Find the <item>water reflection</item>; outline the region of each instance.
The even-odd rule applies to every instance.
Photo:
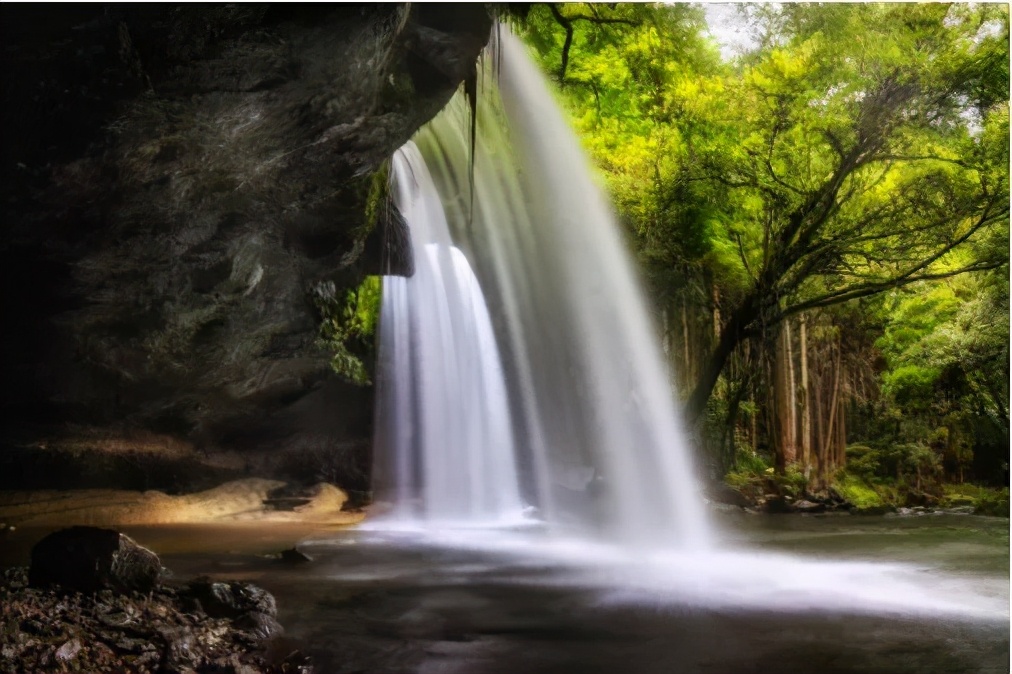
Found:
[[[467,674],[597,672],[699,672],[729,674],[768,672],[896,672],[909,674],[1006,671],[1009,656],[1008,585],[1008,523],[978,518],[944,518],[914,527],[884,518],[845,518],[835,521],[791,517],[730,520],[723,526],[728,544],[751,552],[715,551],[709,555],[647,554],[631,556],[614,547],[551,536],[536,527],[490,531],[445,531],[436,534],[375,528],[333,536],[302,546],[317,561],[299,569],[282,569],[251,560],[250,573],[278,595],[282,623],[316,658],[321,672],[459,672]],[[977,550],[968,558],[958,550]]]
[[[310,542],[305,549],[334,561],[327,578],[343,582],[408,582],[421,585],[492,583],[504,585],[525,584],[593,590],[597,605],[620,604],[798,612],[813,611],[876,614],[934,615],[972,619],[1009,619],[1008,555],[1002,570],[1000,549],[983,542],[963,541],[948,550],[952,558],[947,560],[945,548],[918,560],[912,555],[890,554],[892,546],[916,552],[922,542],[908,536],[901,541],[886,518],[873,523],[826,523],[780,532],[782,548],[809,547],[807,556],[756,547],[755,543],[778,541],[769,531],[745,548],[739,535],[710,551],[628,549],[606,543],[548,533],[536,525],[495,529],[447,529],[438,531],[373,525],[335,539]],[[974,573],[952,567],[972,545],[982,546],[997,559],[990,573]],[[931,542],[939,545],[948,533],[966,531],[943,523],[934,527],[919,527],[910,531],[932,531]],[[851,558],[836,558],[841,542],[852,547]],[[344,551],[353,545],[357,551],[352,560]]]

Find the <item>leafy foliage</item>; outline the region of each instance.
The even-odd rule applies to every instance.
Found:
[[[703,342],[679,360],[695,381],[687,402],[688,417],[710,414],[707,437],[720,437],[722,462],[734,461],[737,432],[713,433],[713,426],[733,426],[744,409],[752,425],[753,451],[766,443],[772,454],[783,452],[764,417],[761,386],[788,359],[771,354],[786,319],[804,316],[810,324],[809,347],[817,366],[836,359],[841,400],[866,405],[851,432],[899,449],[856,458],[858,475],[887,469],[924,483],[940,469],[962,480],[965,468],[1006,480],[1008,435],[1009,23],[1007,7],[994,4],[801,4],[741,6],[758,46],[732,61],[723,61],[707,36],[700,8],[687,5],[545,5],[532,7],[522,28],[543,68],[557,79],[561,97],[610,191],[641,256],[658,306],[681,307],[684,339]],[[825,400],[835,395],[832,375],[814,373]],[[831,418],[814,419],[822,442]],[[691,334],[690,323],[715,326]]]
[[[370,275],[356,289],[347,291],[339,300],[333,282],[322,283],[315,289],[314,298],[322,317],[320,332],[320,343],[331,352],[331,367],[339,375],[351,382],[360,385],[367,385],[371,383],[370,377],[362,358],[354,353],[353,349],[369,349],[376,329],[381,293],[380,277]]]
[[[859,511],[877,511],[888,507],[893,501],[889,492],[881,487],[877,489],[860,477],[848,474],[844,474],[834,483],[834,487],[845,500],[851,504]]]

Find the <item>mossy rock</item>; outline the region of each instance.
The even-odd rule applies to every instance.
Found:
[[[879,515],[894,511],[895,507],[887,490],[880,491],[859,477],[844,473],[838,477],[833,486],[835,491],[847,502],[852,506],[851,511],[859,514]]]

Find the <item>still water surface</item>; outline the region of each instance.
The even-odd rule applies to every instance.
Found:
[[[232,552],[166,553],[172,539],[166,530],[136,530],[136,538],[153,546],[181,580],[198,573],[253,580],[275,593],[291,645],[312,652],[320,672],[600,673],[895,672],[1009,672],[1009,520],[950,515],[898,518],[722,515],[720,520],[725,546],[705,555],[653,551],[628,555],[609,547],[549,538],[536,530],[428,532],[363,528],[317,536],[300,545],[315,561],[290,568],[260,556],[270,537],[235,542]]]

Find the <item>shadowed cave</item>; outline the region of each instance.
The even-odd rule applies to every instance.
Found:
[[[483,6],[395,5],[234,5],[209,7],[168,5],[86,5],[54,10],[26,5],[3,6],[4,70],[3,216],[5,232],[0,249],[4,299],[1,487],[118,487],[193,491],[241,475],[277,476],[310,482],[325,477],[353,490],[367,490],[372,411],[372,390],[343,382],[333,374],[319,342],[319,288],[340,294],[371,272],[410,270],[397,217],[366,217],[369,187],[380,164],[441,108],[470,74],[492,22]]]

